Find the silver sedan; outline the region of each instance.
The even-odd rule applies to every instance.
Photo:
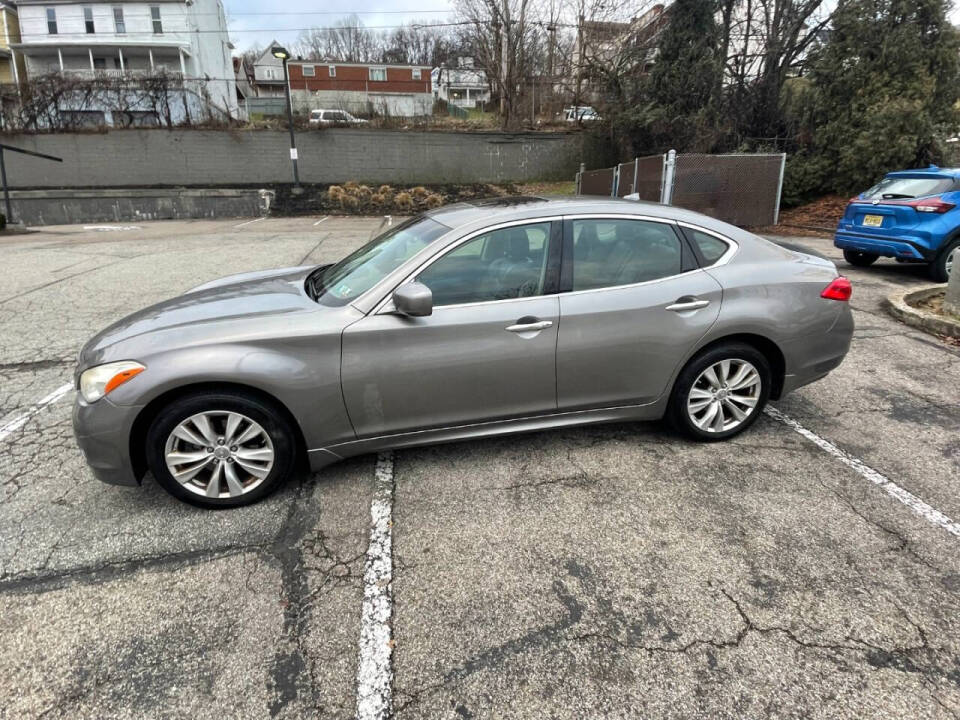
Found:
[[[842,362],[851,341],[850,285],[829,261],[776,245],[736,227],[678,208],[604,199],[507,198],[453,205],[421,215],[389,229],[335,265],[274,270],[223,278],[129,316],[94,336],[81,351],[76,374],[75,435],[95,474],[107,483],[137,484],[149,469],[161,485],[181,500],[208,507],[238,506],[262,499],[304,464],[315,470],[349,456],[385,449],[581,424],[667,418],[676,429],[699,440],[728,439],[752,425],[768,401],[824,376]]]

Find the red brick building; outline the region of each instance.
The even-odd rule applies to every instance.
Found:
[[[288,66],[291,95],[295,109],[304,113],[314,109],[341,109],[359,115],[373,114],[406,117],[432,114],[433,102],[430,67],[373,64],[329,63],[302,61],[289,61]]]

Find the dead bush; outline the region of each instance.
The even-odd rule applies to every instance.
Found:
[[[429,193],[424,200],[424,204],[428,209],[432,209],[440,207],[444,204],[444,198],[440,194],[434,193]]]
[[[397,194],[394,199],[394,204],[398,211],[409,211],[414,209],[415,203],[412,194],[404,191]]]
[[[409,190],[415,200],[421,201],[425,199],[430,193],[425,187],[421,186],[417,186]]]
[[[345,195],[345,192],[343,188],[337,185],[331,185],[328,189],[327,193],[328,199],[332,202],[340,203]]]

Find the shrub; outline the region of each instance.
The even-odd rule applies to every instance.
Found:
[[[425,199],[430,193],[425,187],[421,186],[416,186],[409,191],[416,200],[421,201]]]
[[[414,209],[415,205],[414,200],[411,193],[403,191],[397,194],[393,200],[398,211],[409,211]]]
[[[432,209],[440,207],[444,204],[444,199],[440,194],[436,193],[429,193],[424,200],[424,204],[427,208]]]

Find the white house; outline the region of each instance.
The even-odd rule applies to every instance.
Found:
[[[164,72],[184,80],[184,84],[194,95],[194,103],[202,102],[218,113],[235,117],[238,109],[236,86],[226,19],[221,0],[154,0],[147,2],[84,3],[73,0],[19,0],[18,5],[22,41],[13,46],[26,57],[28,76],[56,73],[81,78],[114,77],[135,79]]]
[[[285,82],[283,66],[283,62],[272,54],[275,47],[280,47],[274,39],[253,63],[254,75],[254,83],[258,97],[285,97]]]
[[[439,99],[462,108],[470,108],[481,107],[491,99],[490,87],[484,70],[474,68],[472,58],[460,58],[459,67],[449,68],[444,66],[433,69],[431,73],[434,96]]]

